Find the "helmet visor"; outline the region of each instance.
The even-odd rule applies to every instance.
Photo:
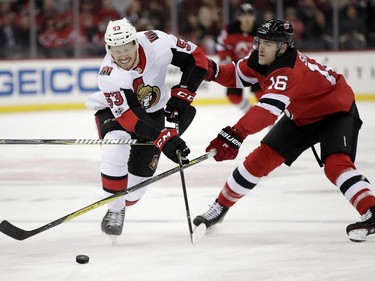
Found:
[[[111,46],[111,52],[112,56],[117,57],[127,55],[129,55],[135,52],[136,51],[137,45],[133,42],[123,45],[115,46]]]
[[[260,38],[257,36],[255,36],[253,40],[253,48],[254,50],[258,50],[259,48],[259,44]]]

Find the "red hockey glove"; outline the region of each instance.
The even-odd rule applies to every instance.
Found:
[[[174,112],[178,112],[180,124],[180,135],[186,130],[193,120],[195,116],[196,112],[195,107],[191,106],[191,103],[196,94],[191,92],[186,88],[182,88],[181,86],[177,85],[171,88],[171,97],[168,101],[164,113],[168,122],[175,122]]]
[[[182,164],[186,164],[190,161],[185,157],[190,153],[190,149],[186,145],[186,144],[179,136],[176,130],[169,128],[164,128],[154,142],[154,145],[161,151],[171,160],[176,163],[179,163],[177,155],[177,151],[179,150],[181,154],[182,158]]]
[[[219,67],[216,62],[208,58],[206,58],[208,63],[208,70],[207,74],[204,79],[206,81],[210,81],[214,80],[218,77],[219,73]]]
[[[242,137],[240,133],[235,129],[229,126],[225,127],[227,128],[223,128],[216,138],[210,142],[209,146],[206,148],[206,152],[207,152],[214,148],[218,151],[214,157],[215,161],[219,161],[235,159],[238,155],[239,149],[242,144],[244,137]]]

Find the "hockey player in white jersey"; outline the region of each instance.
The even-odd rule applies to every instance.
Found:
[[[153,141],[154,145],[144,146],[110,145],[101,147],[101,171],[102,187],[108,196],[141,182],[152,176],[155,172],[161,151],[174,162],[178,162],[176,151],[180,150],[186,164],[189,161],[185,157],[191,152],[175,129],[165,127],[165,118],[169,121],[174,121],[173,114],[178,111],[180,135],[184,132],[192,121],[195,115],[195,109],[191,104],[197,89],[207,73],[207,62],[204,52],[194,44],[157,30],[138,32],[126,18],[109,22],[105,35],[105,41],[107,53],[102,63],[98,77],[98,86],[100,91],[90,96],[86,103],[87,107],[96,111],[95,117],[100,138],[107,139],[137,139],[141,141]],[[147,189],[143,188],[122,198],[113,201],[108,204],[108,210],[102,221],[101,227],[103,232],[112,236],[121,235],[124,221],[126,207],[133,205],[140,199]],[[182,73],[180,83],[170,89],[166,87],[165,80],[169,63],[179,67]]]

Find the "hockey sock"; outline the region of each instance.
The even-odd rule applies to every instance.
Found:
[[[128,208],[136,204],[139,200],[132,201],[126,200],[125,204],[127,208]]]
[[[101,176],[102,182],[102,186],[105,193],[105,197],[111,196],[112,195],[127,188],[128,182],[128,175],[115,177],[117,176],[112,176],[106,175],[102,173]],[[120,197],[120,198],[108,203],[108,209],[115,212],[119,212],[124,206],[124,199]]]
[[[367,210],[375,205],[375,198],[371,190],[371,186],[367,178],[358,171],[348,155],[340,153],[342,154],[333,154],[328,157],[325,161],[325,173],[328,179],[338,187],[342,193],[351,204],[355,207],[358,212],[362,215],[367,212]]]
[[[101,177],[103,190],[113,194],[123,190],[128,187],[128,175],[122,176],[111,176],[101,173]]]
[[[218,200],[219,204],[228,207],[233,206],[238,200],[251,191],[259,181],[261,177],[266,176],[274,169],[282,164],[285,160],[284,158],[271,148],[264,144],[262,144],[257,148],[245,159],[244,163],[237,168],[227,180],[227,181],[219,195]]]
[[[234,170],[231,176],[227,180],[225,184],[218,197],[218,203],[223,206],[228,207],[232,206],[241,198],[249,193],[255,186],[259,182],[259,178],[252,175],[246,170],[243,164]]]
[[[358,212],[362,215],[371,207],[375,206],[375,198],[371,191],[370,183],[367,179],[356,170],[349,170],[342,173],[337,179],[336,184],[340,189],[340,190],[349,202],[356,208]]]

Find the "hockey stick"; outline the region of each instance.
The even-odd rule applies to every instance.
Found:
[[[143,187],[167,177],[173,174],[178,172],[180,170],[180,166],[171,169],[157,175],[142,182],[122,191],[98,201],[80,209],[62,217],[45,225],[32,230],[24,230],[12,224],[8,220],[3,220],[0,224],[0,231],[14,239],[19,240],[24,240],[61,224],[77,217],[95,209],[112,201],[120,197],[131,193]],[[190,161],[188,164],[184,165],[184,168],[187,168],[199,163],[215,155],[217,151],[213,150],[196,158]]]
[[[184,174],[184,168],[182,162],[182,158],[181,151],[177,149],[177,155],[179,163],[179,168],[182,186],[183,193],[185,205],[186,214],[189,230],[190,239],[192,244],[195,244],[195,241],[193,239],[193,232],[189,206],[187,194],[185,177]],[[179,132],[179,123],[178,114],[176,111],[174,114],[175,124],[176,131]]]
[[[102,145],[116,145],[120,144],[125,145],[153,145],[153,142],[141,142],[136,139],[0,139],[0,144],[8,144],[16,145],[14,144],[24,145],[41,144],[64,145]]]

